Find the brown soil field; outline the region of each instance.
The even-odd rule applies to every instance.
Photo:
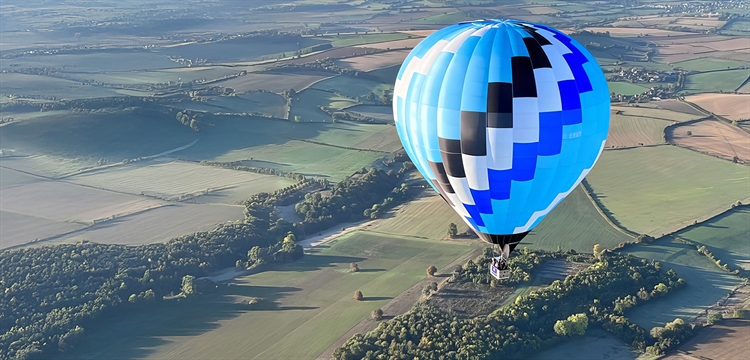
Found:
[[[678,19],[676,23],[682,25],[695,25],[707,27],[719,27],[723,26],[726,22],[717,18],[693,17],[684,17]]]
[[[618,36],[625,36],[634,37],[640,35],[657,36],[661,36],[665,37],[668,35],[671,37],[676,37],[688,35],[691,33],[680,32],[667,30],[647,28],[625,28],[603,27],[588,27],[583,29],[594,32],[605,32],[609,31],[611,35]]]
[[[676,112],[664,109],[653,107],[641,106],[637,107],[633,106],[611,106],[612,111],[621,111],[620,115],[640,117],[646,117],[658,119],[670,120],[679,122],[684,121],[695,120],[706,116],[705,115],[692,113],[680,112]]]
[[[610,148],[639,146],[660,144],[664,143],[664,128],[669,125],[674,124],[675,122],[650,118],[613,115],[611,119],[610,128],[605,147]]]
[[[450,314],[462,318],[472,318],[478,316],[485,316],[489,314],[500,307],[505,300],[513,293],[514,288],[500,285],[495,288],[485,285],[478,285],[471,282],[464,283],[450,283],[446,284],[436,293],[430,297],[427,303],[437,308],[445,310]]]
[[[739,120],[750,119],[750,94],[726,94],[708,93],[689,96],[685,99],[707,110],[732,120]]]
[[[750,162],[750,133],[746,132],[739,128],[718,120],[702,120],[691,124],[680,125],[666,129],[666,137],[669,142],[725,159],[732,160],[735,156],[741,161],[745,163]],[[693,135],[686,134],[689,130]]]
[[[358,48],[362,48],[387,49],[391,49],[414,48],[417,44],[423,40],[423,38],[411,38],[413,39],[408,39],[392,41],[379,43],[375,43],[362,45],[356,45],[352,47]]]
[[[651,102],[656,105],[660,108],[672,111],[702,116],[703,113],[686,103],[678,100],[672,99],[667,99],[669,100],[664,100],[656,102]]]
[[[746,94],[750,94],[750,81],[738,89],[737,90],[738,93]]]
[[[292,88],[298,91],[307,87],[311,84],[322,79],[334,76],[336,74],[320,71],[305,71],[307,72],[289,73],[280,72],[276,73],[250,73],[246,75],[216,83],[216,85],[231,88],[238,92],[242,92],[261,89],[276,92],[281,92]]]
[[[399,50],[395,51],[390,51],[382,53],[360,56],[338,60],[340,64],[360,71],[369,71],[401,64],[410,51],[408,50]]]
[[[663,358],[666,360],[686,360],[709,359],[748,359],[748,344],[750,344],[750,320],[746,320],[728,319],[714,325],[699,330],[696,336],[686,343],[678,348],[675,352]]]
[[[543,6],[537,6],[533,7],[528,7],[523,9],[533,14],[553,14],[558,13],[561,11],[559,10],[551,7]]]
[[[720,35],[710,35],[690,33],[680,33],[685,35],[676,37],[674,36],[660,36],[647,39],[660,45],[694,44],[700,44],[704,45],[708,43],[712,43],[717,42],[734,39],[735,37]]]
[[[734,39],[716,42],[712,42],[703,44],[705,46],[709,47],[718,51],[734,51],[739,50],[746,49],[750,48],[750,38],[734,38]]]

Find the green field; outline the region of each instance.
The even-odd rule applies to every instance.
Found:
[[[82,85],[74,81],[46,76],[11,73],[2,73],[2,93],[8,95],[12,94],[19,98],[23,98],[27,96],[42,96],[46,99],[53,98],[58,99],[79,99],[112,96],[120,96],[115,90],[98,86]]]
[[[186,109],[203,111],[207,111],[213,113],[259,113],[268,115],[277,118],[281,118],[285,117],[286,101],[282,96],[269,92],[257,92],[232,96],[211,96],[207,102],[193,102],[180,106]]]
[[[750,74],[750,70],[747,69],[743,70],[718,71],[702,73],[686,76],[683,92],[689,94],[707,92],[720,92],[725,91],[732,92],[746,80]]]
[[[675,63],[673,64],[675,68],[681,68],[689,70],[704,71],[717,70],[742,67],[747,65],[747,63],[733,60],[712,58],[699,58]]]
[[[319,106],[323,106],[335,109],[340,109],[352,106],[358,103],[354,100],[347,97],[343,97],[330,92],[317,89],[307,89],[299,94],[292,103],[289,118],[291,120],[295,119],[295,116],[300,116],[302,122],[332,122],[332,117],[318,108]]]
[[[371,34],[346,34],[320,37],[323,39],[329,40],[333,47],[342,47],[358,45],[391,41],[407,39],[411,37],[410,35],[402,33],[373,33]]]
[[[750,245],[747,240],[750,239],[750,211],[747,207],[734,210],[696,226],[691,227],[676,234],[678,236],[698,244],[704,245],[719,259],[724,263],[728,263],[732,269],[738,266],[746,270],[750,270]]]
[[[198,58],[207,58],[209,62],[213,63],[226,62],[235,62],[253,60],[259,60],[265,56],[277,54],[287,53],[286,56],[291,56],[294,51],[319,44],[323,44],[327,42],[325,39],[310,37],[247,37],[217,42],[197,43],[160,49],[158,53],[166,55],[178,56],[195,61]]]
[[[624,226],[632,231],[658,236],[677,227],[690,224],[699,217],[726,209],[735,201],[747,199],[750,195],[750,189],[747,185],[750,174],[744,166],[735,164],[706,155],[671,146],[656,147],[621,150],[605,151],[596,165],[587,178],[604,207]]]
[[[442,25],[447,25],[457,23],[457,22],[474,20],[477,18],[471,15],[464,12],[447,12],[447,13],[428,16],[415,21],[413,22],[419,24]]]
[[[355,232],[339,238],[321,247],[320,251],[306,256],[302,259],[265,272],[235,279],[232,286],[222,287],[219,293],[179,302],[169,302],[119,318],[90,332],[80,350],[65,359],[94,359],[111,358],[114,353],[119,358],[176,359],[195,358],[260,359],[313,359],[357,323],[369,316],[371,312],[425,277],[425,269],[430,265],[442,267],[469,250],[470,246],[452,243],[386,236],[365,232]],[[247,297],[265,298],[264,305],[255,310],[245,308],[238,302]],[[350,262],[358,262],[361,272],[348,273]],[[364,293],[364,301],[356,301],[351,298],[356,289]]]
[[[609,82],[609,91],[616,94],[631,95],[640,94],[644,92],[650,88],[639,84],[635,84],[627,82]]]
[[[5,125],[0,132],[0,142],[4,149],[15,149],[28,153],[50,155],[71,158],[89,158],[95,161],[101,158],[116,161],[154,155],[186,145],[199,138],[199,134],[180,123],[172,117],[158,112],[138,112],[120,111],[106,114],[88,113],[56,112]]]
[[[435,195],[433,189],[427,189],[426,192],[432,196],[423,197],[408,203],[395,212],[392,217],[383,221],[373,228],[373,231],[432,239],[438,239],[446,237],[449,223],[455,223],[458,227],[460,233],[468,230],[468,227],[447,203],[439,196]]]
[[[369,93],[372,92],[379,96],[386,90],[393,90],[393,84],[383,84],[371,80],[355,78],[341,75],[321,81],[313,85],[311,88],[316,89],[340,93],[345,96],[350,98],[363,97]],[[362,101],[366,101],[364,98]]]
[[[639,354],[623,342],[610,333],[598,327],[590,327],[584,336],[566,339],[562,343],[553,346],[538,353],[532,355],[525,359],[532,360],[549,360],[572,359],[615,359],[619,360],[632,359],[636,359]]]
[[[630,320],[642,326],[648,330],[655,326],[663,326],[666,322],[671,321],[678,317],[688,320],[707,307],[716,303],[736,285],[740,282],[739,277],[727,273],[721,270],[707,258],[698,252],[694,246],[681,243],[669,238],[663,238],[651,244],[629,247],[627,253],[643,258],[657,260],[663,262],[664,269],[674,269],[680,277],[687,281],[687,286],[661,299],[654,299],[643,305],[634,308],[626,313]]]
[[[610,127],[606,147],[619,147],[660,144],[665,143],[664,134],[664,129],[673,122],[658,119],[643,117],[635,117],[619,115],[612,115],[610,122]]]

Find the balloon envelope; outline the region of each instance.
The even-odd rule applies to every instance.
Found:
[[[394,90],[393,108],[396,128],[405,150],[419,171],[454,210],[486,241],[515,244],[541,221],[589,172],[601,153],[608,133],[610,104],[608,85],[602,71],[592,55],[580,44],[565,34],[548,26],[513,20],[480,20],[452,25],[433,33],[416,46],[406,58],[398,74]]]

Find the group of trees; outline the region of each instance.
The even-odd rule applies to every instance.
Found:
[[[680,280],[662,270],[654,263],[633,257],[602,253],[601,260],[575,275],[570,275],[563,281],[556,281],[546,288],[535,290],[485,317],[463,319],[453,316],[421,303],[408,312],[380,325],[377,329],[364,335],[356,335],[334,352],[335,359],[426,358],[476,359],[491,358],[522,357],[539,349],[562,333],[566,335],[579,333],[593,322],[600,324],[613,312],[615,300],[636,293],[641,288],[652,288],[659,284],[674,284]],[[649,345],[662,342],[647,334]]]

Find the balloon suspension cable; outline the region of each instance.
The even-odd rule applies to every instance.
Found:
[[[524,232],[524,233],[508,235],[497,235],[481,234],[480,237],[493,244],[493,251],[492,262],[490,268],[490,272],[492,276],[499,280],[505,280],[509,278],[510,270],[508,263],[509,257],[511,252],[517,245],[529,232]]]

